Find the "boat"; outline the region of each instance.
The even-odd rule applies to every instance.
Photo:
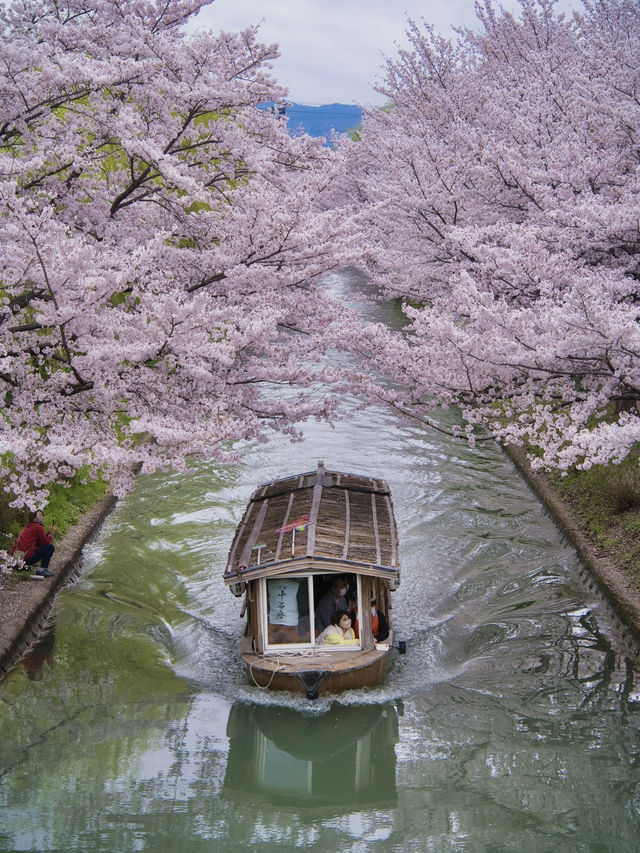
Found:
[[[239,642],[239,653],[252,683],[259,687],[303,693],[312,700],[321,694],[378,685],[384,678],[392,642],[391,593],[399,587],[400,571],[397,529],[389,485],[384,479],[326,469],[322,460],[315,470],[261,484],[253,493],[235,533],[224,573],[224,582],[235,596],[244,597],[241,613],[247,624]],[[348,610],[356,638],[332,646],[323,641],[328,606]]]

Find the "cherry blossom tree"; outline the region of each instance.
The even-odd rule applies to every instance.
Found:
[[[640,233],[638,200],[640,187],[640,7],[637,0],[589,0],[571,19],[555,13],[552,0],[521,0],[518,18],[487,3],[477,5],[479,31],[461,30],[455,42],[439,36],[425,24],[410,23],[410,47],[387,65],[381,90],[390,107],[368,112],[359,141],[345,144],[347,190],[358,209],[363,247],[369,270],[388,294],[402,298],[410,322],[402,337],[373,326],[361,343],[397,385],[385,391],[370,381],[368,389],[402,410],[426,417],[436,403],[461,405],[470,434],[479,423],[500,439],[535,448],[535,464],[563,468],[622,460],[640,439],[640,419],[635,405],[640,397]]]
[[[18,500],[34,504],[46,495],[46,484],[83,470],[108,476],[117,494],[128,486],[135,464],[145,472],[168,464],[180,469],[190,454],[221,455],[232,440],[261,438],[271,428],[295,433],[295,423],[311,415],[330,415],[333,403],[308,395],[308,387],[320,374],[316,365],[340,313],[316,281],[342,262],[348,241],[345,226],[316,202],[336,174],[334,153],[309,137],[289,138],[285,124],[256,106],[284,96],[269,72],[277,49],[257,43],[256,32],[186,34],[184,23],[205,4],[202,0],[19,0],[0,7],[0,236],[2,256],[0,279],[0,476]]]

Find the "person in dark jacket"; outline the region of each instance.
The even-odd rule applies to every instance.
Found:
[[[44,529],[44,514],[41,509],[31,513],[29,522],[21,531],[11,551],[11,555],[18,551],[24,554],[24,563],[28,566],[33,566],[39,563],[40,567],[35,574],[50,578],[54,573],[49,570],[49,564],[55,549],[53,542],[53,535],[55,531],[55,525],[51,525],[46,533]]]
[[[337,610],[348,610],[347,602],[345,597],[348,591],[349,584],[345,576],[339,575],[332,578],[330,587],[320,599],[315,610],[315,627],[317,632],[322,632],[331,622],[331,616]]]

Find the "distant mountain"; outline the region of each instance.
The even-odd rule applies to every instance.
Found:
[[[301,129],[311,136],[329,138],[333,129],[340,134],[345,133],[354,128],[358,127],[361,121],[362,111],[359,106],[335,103],[326,105],[314,106],[287,102],[285,105],[269,103],[261,105],[261,107],[282,114],[283,108],[288,119],[288,129],[292,134]]]

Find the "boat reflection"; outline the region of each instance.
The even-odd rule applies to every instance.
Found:
[[[394,747],[398,740],[398,723],[396,709],[392,704],[369,706],[333,706],[322,716],[309,715],[287,707],[273,707],[235,703],[231,710],[226,731],[230,744],[223,794],[242,792],[263,796],[271,802],[299,807],[359,806],[393,807],[396,802],[396,759]]]

